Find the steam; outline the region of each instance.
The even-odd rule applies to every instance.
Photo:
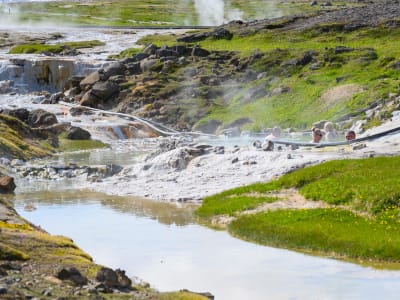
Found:
[[[242,19],[243,12],[238,9],[230,8],[230,1],[218,0],[194,0],[194,4],[195,8],[198,18],[198,25],[207,26],[216,26],[232,20]]]

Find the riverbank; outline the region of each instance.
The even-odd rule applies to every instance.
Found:
[[[149,284],[138,279],[130,279],[124,271],[119,269],[115,270],[94,263],[92,258],[78,247],[71,239],[63,236],[53,236],[19,216],[12,206],[8,196],[3,196],[0,200],[0,299],[25,299],[29,298],[46,299],[62,298],[75,299],[171,299],[191,299],[195,300],[210,299],[211,294],[196,294],[188,291],[160,293],[152,288]]]

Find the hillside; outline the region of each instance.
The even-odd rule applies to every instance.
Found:
[[[400,50],[397,46],[400,38],[400,6],[398,1],[379,1],[365,6],[322,12],[288,16],[275,19],[247,22],[235,21],[208,31],[203,30],[187,33],[184,37],[170,36],[151,36],[142,39],[143,49],[130,51],[121,54],[119,70],[106,76],[97,76],[97,81],[86,80],[75,98],[84,105],[104,107],[149,118],[182,130],[200,130],[213,133],[232,127],[238,127],[242,130],[260,131],[278,124],[284,127],[309,128],[313,122],[326,119],[336,122],[339,128],[350,128],[357,120],[366,118],[368,122],[364,127],[378,125],[383,119],[390,118],[390,112],[397,108],[400,93],[398,82],[400,63]],[[112,87],[112,92],[91,97],[91,89],[96,82]]]

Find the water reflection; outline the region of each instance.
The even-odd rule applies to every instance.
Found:
[[[26,207],[27,204],[33,205],[34,207],[47,209],[51,207],[58,209],[63,209],[68,206],[74,206],[99,205],[104,207],[103,210],[112,210],[116,217],[121,214],[126,214],[138,217],[150,218],[158,221],[160,224],[181,226],[195,223],[192,212],[197,206],[193,204],[176,204],[165,202],[158,202],[136,197],[129,197],[111,196],[86,190],[63,189],[65,190],[46,191],[27,193],[20,193],[15,196],[14,201],[16,208]]]
[[[24,217],[54,234],[62,234],[70,237],[99,263],[115,268],[125,269],[130,275],[135,275],[149,282],[156,288],[162,290],[178,290],[184,288],[196,291],[208,291],[214,294],[218,300],[273,299],[397,299],[400,292],[400,272],[376,270],[338,261],[309,256],[285,250],[260,246],[234,239],[225,232],[214,231],[193,223],[192,213],[193,207],[178,207],[170,203],[162,203],[130,197],[116,197],[87,191],[69,190],[60,191],[26,192],[17,194],[14,199],[18,212]],[[25,203],[33,203],[38,209],[28,212],[23,210]]]

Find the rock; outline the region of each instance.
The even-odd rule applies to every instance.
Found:
[[[6,287],[2,286],[0,286],[0,295],[2,295],[6,294],[8,290],[7,289]]]
[[[86,90],[88,87],[92,86],[97,82],[101,80],[104,80],[105,78],[104,74],[98,70],[93,72],[84,78],[80,83],[80,87],[82,90]]]
[[[68,130],[67,135],[67,139],[74,140],[88,140],[91,138],[91,134],[86,130],[79,127],[72,127]]]
[[[57,103],[64,98],[64,94],[63,92],[59,92],[51,95],[49,100],[49,104],[55,104]]]
[[[0,193],[11,193],[15,190],[16,186],[14,182],[14,178],[9,176],[3,176],[1,177],[0,178]]]
[[[200,131],[204,133],[210,134],[214,134],[216,131],[218,127],[222,125],[222,122],[212,119],[205,123],[195,126],[194,130],[196,130]]]
[[[307,51],[303,56],[302,58],[297,61],[297,65],[304,66],[308,64],[312,61],[313,57],[313,53],[309,51]]]
[[[46,111],[42,109],[38,109],[30,112],[29,113],[27,122],[31,127],[35,127],[48,126],[58,123],[57,119],[55,114]]]
[[[124,75],[125,71],[126,70],[124,65],[119,62],[115,62],[111,64],[104,69],[104,75],[107,79],[113,76],[120,75]]]
[[[132,280],[126,276],[125,271],[117,268],[116,273],[118,277],[119,287],[122,288],[127,289],[131,289],[132,284]]]
[[[132,62],[134,63],[129,63],[126,65],[127,71],[128,69],[129,74],[134,75],[136,75],[142,73],[141,63],[139,62]]]
[[[218,146],[214,148],[214,153],[219,154],[224,154],[225,152],[225,147],[223,146]]]
[[[115,271],[111,269],[106,267],[102,267],[97,273],[96,276],[96,280],[97,280],[102,283],[108,288],[119,287],[118,275]]]
[[[86,284],[88,283],[88,279],[81,274],[75,267],[66,267],[68,268],[63,268],[57,272],[56,276],[58,279],[71,281],[73,284],[81,286]]]
[[[233,36],[233,34],[228,30],[224,28],[217,28],[211,33],[211,37],[215,39],[222,39],[231,40]]]
[[[363,143],[353,146],[353,148],[351,149],[356,150],[360,150],[367,147],[365,143]]]
[[[269,140],[265,142],[262,146],[262,150],[265,151],[273,151],[274,149],[274,143],[271,141]]]
[[[104,101],[108,100],[111,96],[119,92],[119,86],[116,84],[110,81],[102,82],[99,81],[94,84],[91,90],[91,94],[95,95],[95,96],[103,101]]]
[[[336,54],[339,54],[348,52],[352,52],[354,49],[350,47],[342,46],[336,46],[334,50],[335,55]]]
[[[193,47],[191,55],[194,56],[203,57],[205,57],[211,54],[210,53],[209,51],[199,47],[200,46],[197,46]]]
[[[261,141],[257,140],[253,142],[253,146],[257,149],[261,149],[262,148],[262,144]]]
[[[26,108],[17,108],[19,109],[11,110],[7,114],[14,117],[25,123],[27,123],[28,122],[29,112]]]
[[[157,59],[152,59],[146,58],[140,62],[140,67],[143,72],[150,70],[159,60]]]
[[[143,53],[150,55],[156,54],[155,53],[158,48],[157,46],[153,44],[150,44],[144,48]]]
[[[72,107],[69,111],[70,115],[73,116],[78,116],[83,114],[86,115],[92,115],[94,112],[88,108],[84,107]]]
[[[97,97],[97,96],[93,94],[91,90],[90,90],[84,94],[80,101],[80,105],[83,106],[96,107],[101,101],[101,99]]]
[[[14,82],[11,80],[6,80],[4,81],[0,81],[0,94],[3,94],[10,93],[13,89]]]

